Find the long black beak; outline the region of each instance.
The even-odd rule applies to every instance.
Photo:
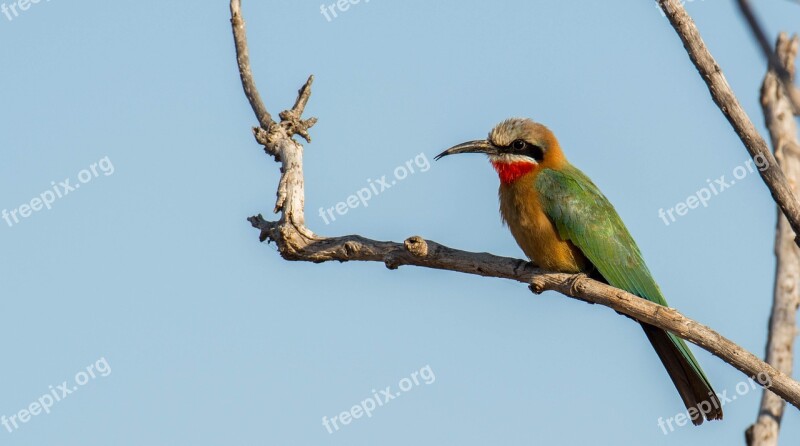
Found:
[[[498,149],[488,141],[484,140],[476,140],[457,145],[446,150],[435,157],[435,161],[445,156],[464,153],[473,153],[496,154],[498,153]]]

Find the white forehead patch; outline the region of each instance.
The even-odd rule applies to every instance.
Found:
[[[534,123],[530,119],[524,118],[510,118],[497,125],[489,134],[489,140],[498,146],[506,146],[508,145],[525,133],[525,128],[530,126]]]

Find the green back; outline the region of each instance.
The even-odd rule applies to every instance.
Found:
[[[666,301],[647,267],[638,247],[612,205],[586,175],[571,164],[561,170],[544,169],[538,174],[535,183],[544,211],[555,225],[562,239],[569,240],[582,252],[609,284],[661,305],[668,306]],[[683,340],[669,332],[670,338],[699,374],[708,382],[699,365]]]

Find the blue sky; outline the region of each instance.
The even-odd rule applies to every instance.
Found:
[[[376,263],[314,265],[281,260],[273,245],[260,244],[246,217],[272,211],[278,168],[255,143],[249,129],[256,122],[242,93],[235,64],[227,2],[72,2],[53,0],[32,4],[10,20],[1,14],[0,210],[17,211],[18,223],[0,222],[3,311],[0,316],[4,363],[0,370],[0,414],[10,418],[66,384],[70,393],[10,432],[0,424],[0,443],[11,445],[424,444],[678,444],[741,443],[744,429],[754,420],[761,392],[746,390],[725,407],[725,421],[663,433],[656,421],[677,415],[684,406],[638,326],[613,312],[550,293],[535,297],[520,283],[407,267],[392,272]],[[672,208],[723,175],[729,180],[749,157],[710,97],[671,27],[652,1],[600,2],[370,0],[358,4],[328,21],[315,0],[245,1],[253,68],[262,94],[273,114],[291,105],[298,87],[312,72],[317,78],[307,112],[320,119],[305,150],[307,224],[320,235],[358,234],[396,242],[417,234],[453,247],[517,257],[523,255],[498,217],[496,174],[481,156],[462,156],[434,164],[433,156],[454,143],[484,137],[494,124],[510,116],[529,116],[553,128],[570,160],[589,175],[615,205],[637,241],[671,305],[759,355],[764,350],[774,268],[772,245],[776,212],[767,189],[755,174],[748,174],[707,203],[665,226],[657,211]],[[732,3],[695,0],[686,5],[752,120],[764,132],[758,94],[765,65]],[[406,386],[412,376],[419,378],[403,395],[330,433],[321,423],[386,389]],[[757,5],[770,33],[797,30],[800,8],[790,1],[772,0]],[[697,347],[694,351],[717,390],[734,394],[745,376]],[[385,176],[397,183],[327,224],[318,214]],[[782,443],[800,441],[800,415],[790,407],[784,419]],[[394,176],[400,165],[416,169],[399,182]]]

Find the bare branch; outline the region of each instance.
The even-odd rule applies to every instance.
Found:
[[[739,8],[750,28],[764,55],[767,59],[770,67],[778,77],[794,114],[796,115],[800,114],[800,92],[794,84],[792,75],[781,62],[778,56],[773,50],[763,29],[750,5],[749,0],[737,0]]]
[[[800,234],[800,203],[789,186],[786,177],[768,147],[765,141],[757,131],[728,84],[720,68],[706,47],[695,24],[679,0],[658,0],[659,4],[683,43],[691,60],[707,85],[713,99],[733,128],[755,161],[766,160],[768,166],[763,170],[759,169],[760,174],[770,191],[773,198],[789,222],[794,232]],[[800,245],[800,239],[795,241]]]
[[[260,241],[275,241],[281,256],[288,260],[320,263],[328,261],[380,261],[392,270],[404,265],[411,265],[507,279],[529,284],[531,290],[536,293],[552,290],[586,302],[601,304],[648,324],[670,331],[716,355],[750,377],[768,377],[759,384],[771,383],[770,389],[800,409],[800,384],[709,328],[687,318],[677,311],[580,275],[547,272],[539,270],[523,260],[501,257],[486,253],[474,253],[450,248],[417,236],[407,239],[403,244],[372,240],[356,235],[340,237],[323,237],[315,234],[306,227],[304,221],[304,209],[303,146],[292,138],[296,131],[296,122],[304,122],[299,115],[310,94],[310,80],[300,92],[294,108],[282,115],[281,125],[273,125],[268,131],[257,129],[256,138],[281,165],[281,177],[275,211],[281,214],[280,221],[267,221],[260,215],[249,218],[250,223],[260,230]],[[239,13],[232,5],[239,0],[231,0],[233,14]]]
[[[800,384],[708,327],[691,320],[672,308],[664,307],[624,291],[583,276],[542,271],[522,260],[454,249],[416,236],[411,237],[402,243],[371,240],[357,235],[334,237],[309,236],[295,231],[293,226],[264,220],[261,215],[249,218],[252,225],[261,230],[261,239],[274,241],[284,259],[319,263],[329,261],[368,261],[383,262],[390,270],[406,265],[446,270],[489,277],[508,279],[530,284],[531,290],[538,294],[550,290],[587,302],[603,305],[641,321],[669,331],[705,349],[751,377],[768,376],[761,384],[771,382],[770,390],[800,409]]]
[[[230,0],[231,21],[238,64],[242,84],[246,96],[257,118],[260,125],[265,131],[269,130],[274,121],[265,106],[256,87],[250,65],[249,55],[246,34],[245,22],[241,14],[241,0]]]
[[[301,118],[311,94],[311,86],[313,82],[313,75],[308,78],[306,83],[298,92],[297,100],[291,110],[284,111],[280,113],[282,123],[286,123],[287,131],[291,134],[297,134],[304,138],[307,142],[311,143],[311,138],[308,131],[317,121],[316,117],[305,120]]]
[[[775,242],[776,268],[773,303],[769,326],[769,335],[766,351],[766,361],[787,376],[792,375],[794,341],[797,334],[797,311],[800,304],[800,250],[793,240],[797,237],[785,218],[779,212]],[[766,75],[761,89],[761,102],[776,157],[795,190],[800,176],[800,145],[797,134],[797,126],[790,101],[787,97],[775,70],[770,69]],[[746,437],[748,446],[777,446],[780,426],[785,406],[784,401],[772,392],[764,390],[756,423],[747,429]],[[783,70],[792,77],[799,43],[796,36],[790,39],[782,32],[777,40],[776,48]]]

